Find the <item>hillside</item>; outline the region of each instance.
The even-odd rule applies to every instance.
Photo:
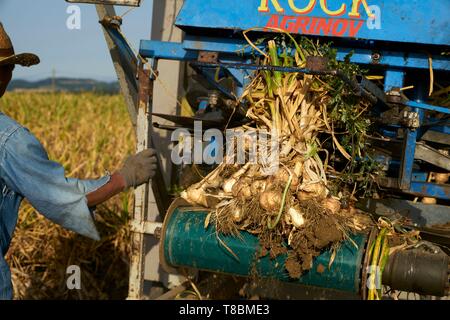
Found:
[[[90,91],[97,92],[114,94],[119,92],[119,86],[118,82],[106,82],[89,79],[65,78],[55,78],[54,81],[50,78],[49,78],[37,81],[31,81],[20,79],[12,80],[8,88],[9,91],[41,91],[46,92],[50,91],[69,92],[85,92]]]

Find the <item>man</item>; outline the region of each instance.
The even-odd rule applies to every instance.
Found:
[[[88,237],[98,240],[99,236],[94,224],[90,209],[128,188],[137,186],[147,182],[152,178],[156,169],[156,160],[154,150],[149,149],[128,158],[122,168],[114,174],[105,176],[97,180],[82,180],[70,178],[66,178],[63,167],[59,164],[49,160],[46,152],[38,140],[28,130],[0,112],[0,268],[0,299],[12,299],[12,288],[10,270],[4,258],[9,247],[16,224],[19,206],[25,197],[35,209],[52,221],[66,228]],[[2,97],[12,77],[12,72],[16,64],[24,66],[29,66],[39,63],[39,58],[32,54],[25,54],[15,55],[12,44],[0,22],[0,97]]]

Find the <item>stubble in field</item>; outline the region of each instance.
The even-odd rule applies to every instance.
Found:
[[[57,226],[40,215],[24,200],[20,209],[19,218],[12,244],[7,254],[7,259],[11,267],[15,294],[15,299],[122,299],[127,296],[128,280],[129,231],[127,225],[132,204],[131,192],[119,195],[97,208],[97,226],[102,238],[99,242],[93,241]],[[85,178],[97,178],[118,168],[126,155],[134,152],[134,135],[122,97],[118,95],[75,94],[57,93],[8,93],[0,101],[0,110],[26,127],[37,136],[47,150],[51,159],[62,164],[68,177]],[[78,265],[81,270],[81,290],[68,290],[66,284],[66,268],[71,265]]]

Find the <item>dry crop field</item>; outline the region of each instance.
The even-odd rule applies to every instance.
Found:
[[[129,231],[127,225],[132,204],[132,194],[128,192],[115,197],[97,209],[97,225],[103,240],[97,242],[75,234],[52,223],[39,214],[24,200],[21,206],[17,228],[7,258],[12,270],[15,295],[15,299],[122,299],[127,296],[128,276]],[[6,94],[0,101],[0,110],[26,127],[38,137],[48,151],[50,159],[57,161],[63,165],[68,177],[87,178],[98,178],[107,171],[112,172],[119,167],[126,155],[134,151],[134,135],[122,97],[118,95],[99,95],[92,93],[75,94],[61,93],[14,93]],[[78,265],[81,269],[82,290],[68,290],[66,286],[66,268],[71,265]]]

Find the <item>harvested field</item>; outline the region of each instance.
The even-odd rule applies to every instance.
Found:
[[[98,227],[102,240],[97,242],[75,234],[52,223],[37,213],[25,200],[22,204],[17,227],[7,258],[12,270],[15,299],[123,299],[127,297],[128,277],[129,232],[127,223],[132,205],[132,196],[130,192],[119,195],[97,208]],[[97,95],[92,93],[80,94],[52,93],[7,93],[0,101],[0,110],[31,130],[47,149],[50,159],[60,162],[65,168],[68,177],[87,178],[97,178],[104,174],[106,170],[113,172],[119,166],[126,155],[132,153],[134,148],[134,136],[123,99],[120,95]],[[66,286],[66,268],[71,265],[79,265],[81,270],[81,290],[68,290]]]

